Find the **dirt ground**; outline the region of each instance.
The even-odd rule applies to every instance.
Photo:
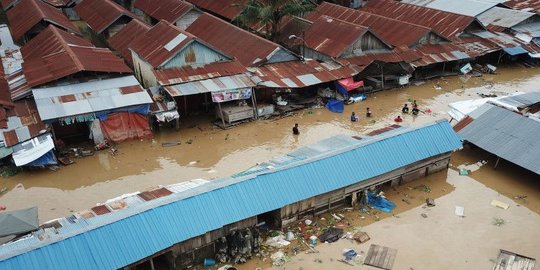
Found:
[[[417,100],[421,110],[431,109],[433,113],[424,113],[416,117],[406,116],[402,125],[415,125],[447,117],[447,104],[454,101],[477,98],[477,93],[507,93],[536,90],[540,79],[540,68],[507,67],[498,69],[498,74],[464,80],[458,77],[428,81],[423,85],[380,92],[369,96],[366,101],[347,106],[343,114],[332,113],[323,108],[300,111],[293,116],[277,120],[264,120],[256,121],[227,130],[218,129],[210,124],[210,119],[202,116],[194,117],[183,123],[180,131],[166,130],[155,135],[154,139],[124,143],[119,146],[119,154],[113,157],[107,152],[98,152],[94,156],[76,160],[75,164],[62,168],[55,172],[46,170],[24,171],[15,176],[0,180],[0,188],[7,187],[8,191],[0,196],[0,205],[5,205],[10,210],[34,206],[39,206],[39,217],[41,222],[68,215],[72,212],[89,208],[98,203],[125,193],[144,190],[152,186],[172,184],[197,178],[210,180],[240,172],[256,164],[287,153],[296,148],[339,134],[358,134],[390,124],[403,105],[410,100]],[[507,178],[490,175],[487,185],[494,185],[510,194],[523,193],[503,184]],[[291,126],[299,122],[301,134],[298,138],[291,135]],[[360,122],[351,123],[348,117],[353,110],[361,116]],[[171,147],[162,147],[161,142],[181,141],[182,145]],[[375,115],[367,120],[363,113],[366,107],[370,107]],[[465,156],[462,162],[473,164],[478,161]],[[436,90],[434,84],[442,85],[442,90]]]

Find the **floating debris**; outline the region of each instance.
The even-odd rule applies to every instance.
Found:
[[[494,217],[493,222],[492,224],[496,226],[501,226],[505,224],[507,222],[504,219],[500,218],[495,218]]]
[[[422,191],[428,193],[429,193],[431,192],[431,188],[424,184],[414,187],[415,190]]]

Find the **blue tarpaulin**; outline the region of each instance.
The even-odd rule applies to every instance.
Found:
[[[97,112],[95,113],[96,117],[102,121],[106,121],[107,119],[108,114],[118,112],[123,112],[138,113],[144,115],[148,114],[150,105],[148,104],[144,104],[142,105],[132,106],[121,108],[110,110]]]
[[[333,112],[340,113],[342,113],[344,110],[344,103],[343,101],[331,99],[331,100],[328,101],[326,105],[326,108]]]
[[[345,97],[347,98],[349,95],[348,96],[348,92],[345,88],[345,87],[340,84],[337,81],[335,82],[336,88],[340,94],[341,94]]]
[[[389,213],[390,212],[397,206],[392,202],[381,196],[376,195],[372,192],[368,192],[368,204],[372,206],[374,208],[381,211]]]
[[[51,150],[39,158],[25,165],[26,166],[38,166],[55,165],[57,164],[57,160],[53,150]]]

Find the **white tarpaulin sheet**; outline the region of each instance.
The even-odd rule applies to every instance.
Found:
[[[36,160],[41,157],[54,148],[54,143],[50,134],[44,134],[19,144],[15,145],[13,148],[14,151],[12,156],[16,166],[22,166]]]

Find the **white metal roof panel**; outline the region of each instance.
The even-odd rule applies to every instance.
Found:
[[[496,7],[494,7],[484,12],[477,17],[480,22],[486,26],[489,25],[494,25],[509,28],[514,26],[526,20],[535,15],[535,13]]]
[[[39,113],[42,120],[50,120],[70,116],[91,113],[144,104],[149,104],[153,102],[147,91],[144,91],[134,76],[127,76],[125,77],[103,80],[46,88],[33,89],[34,96]],[[120,87],[134,87],[141,87],[141,91],[123,94]],[[71,95],[75,96],[75,100],[69,101],[63,101],[62,97]]]
[[[402,2],[425,7],[458,14],[474,17],[504,1],[502,0],[462,0],[458,1],[454,0],[402,0]]]

